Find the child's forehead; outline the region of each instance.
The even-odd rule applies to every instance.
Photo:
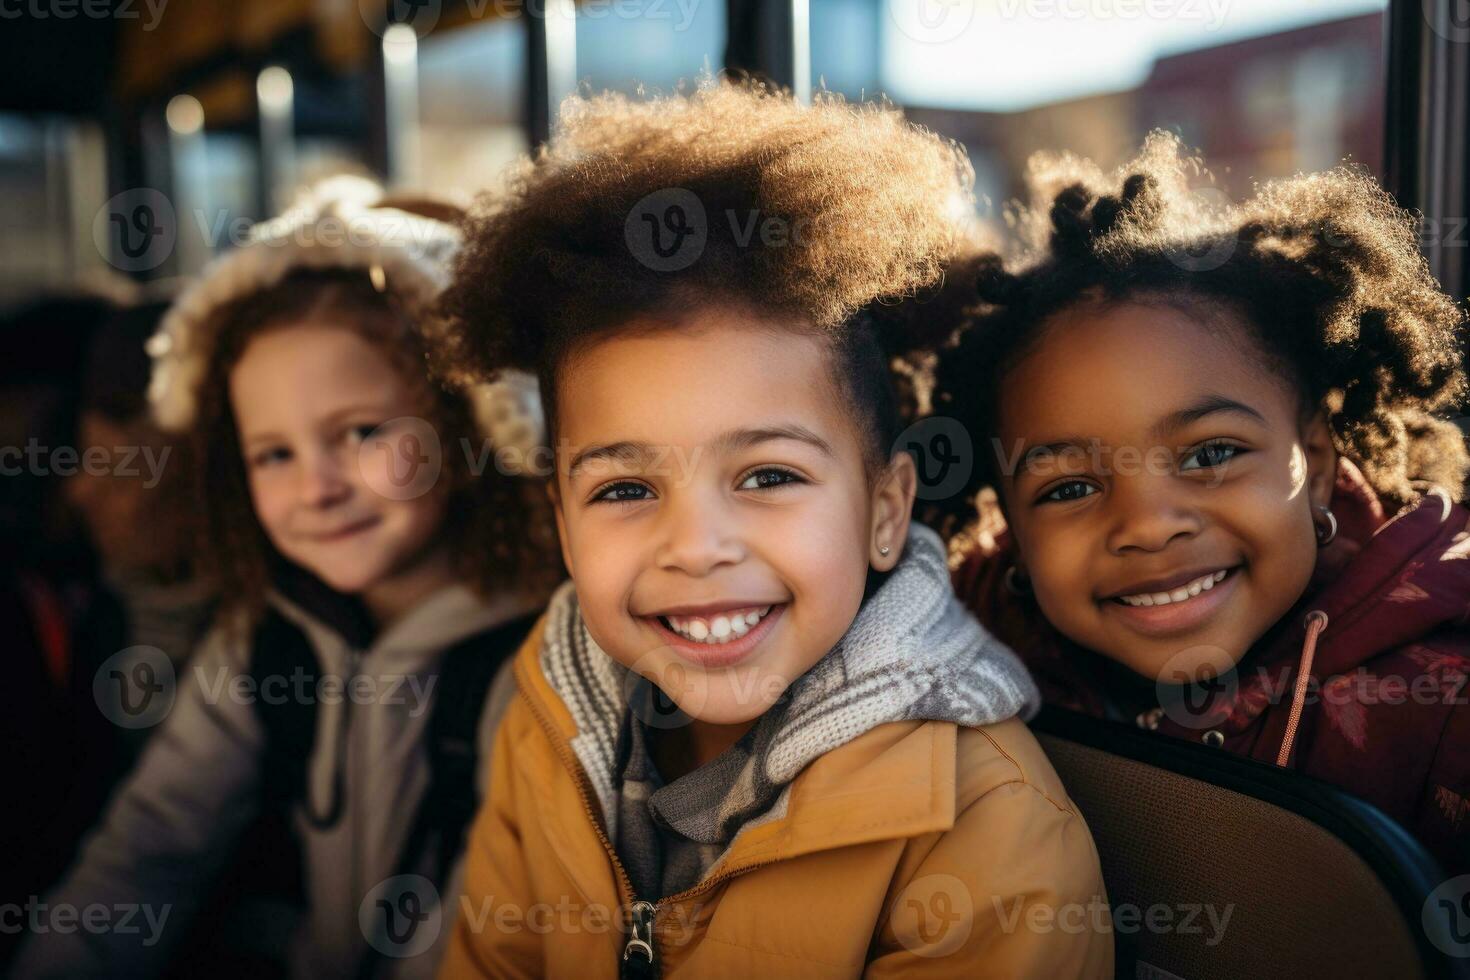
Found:
[[[830,344],[820,335],[730,313],[709,313],[679,324],[642,323],[581,344],[563,363],[557,377],[558,437],[574,440],[629,439],[697,444],[737,428],[757,427],[780,420],[832,435],[844,423],[840,395],[832,379]]]
[[[1295,396],[1280,376],[1266,367],[1260,346],[1240,322],[1194,314],[1185,306],[1127,302],[1079,305],[1053,316],[1030,349],[1005,376],[1000,395],[1003,426],[1060,433],[1111,428],[1140,432],[1154,429],[1170,417],[1214,397],[1256,406],[1263,414],[1295,404]]]
[[[323,413],[348,404],[410,401],[413,392],[399,367],[381,346],[348,327],[329,324],[297,325],[268,331],[250,341],[231,374],[230,382],[237,416],[285,418]]]

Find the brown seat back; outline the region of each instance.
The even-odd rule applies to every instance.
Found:
[[[1246,977],[1423,978],[1455,975],[1464,964],[1447,959],[1426,940],[1419,921],[1425,898],[1445,877],[1420,846],[1377,810],[1324,784],[1210,749],[1065,712],[1049,710],[1032,726],[1094,834],[1112,907],[1120,977],[1196,980],[1238,980]]]

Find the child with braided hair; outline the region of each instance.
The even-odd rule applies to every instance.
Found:
[[[957,590],[982,621],[1026,658],[1048,700],[1282,766],[1345,788],[1399,819],[1451,868],[1470,867],[1470,712],[1464,708],[1470,665],[1470,513],[1461,503],[1468,459],[1461,431],[1447,418],[1466,396],[1461,347],[1465,314],[1436,284],[1418,250],[1414,223],[1369,176],[1345,168],[1264,185],[1239,206],[1205,207],[1187,185],[1194,166],[1169,136],[1155,134],[1113,181],[1075,157],[1033,163],[1036,202],[1019,223],[1035,237],[1029,258],[1011,267],[994,258],[978,263],[979,305],[938,357],[933,408],[972,425],[980,460],[962,499],[943,505],[953,526],[984,486],[981,517],[951,541]],[[1210,688],[1202,706],[1180,695],[1202,681]]]

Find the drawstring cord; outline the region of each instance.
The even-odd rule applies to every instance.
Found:
[[[1327,626],[1329,621],[1325,612],[1314,610],[1306,615],[1306,635],[1299,664],[1288,721],[1276,762],[1279,767],[1286,767],[1296,737],[1311,675],[1312,664],[1318,639]]]

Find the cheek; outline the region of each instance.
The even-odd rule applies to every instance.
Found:
[[[1047,606],[1075,602],[1090,595],[1089,574],[1092,555],[1105,547],[1095,540],[1084,525],[1061,526],[1053,522],[1030,522],[1023,519],[1010,525],[1020,557],[1019,563],[1040,605]]]
[[[247,478],[252,505],[258,520],[267,533],[274,541],[286,527],[292,507],[293,494],[284,474],[256,471],[249,474]]]
[[[387,526],[396,530],[400,543],[405,549],[417,547],[433,539],[442,529],[448,514],[448,495],[437,489],[419,497],[403,500],[386,500],[376,506]]]
[[[428,495],[439,486],[443,472],[443,452],[436,432],[425,420],[414,417],[403,417],[383,426],[360,445],[354,460],[349,461],[348,478],[358,480],[366,492],[390,501],[413,501]]]

